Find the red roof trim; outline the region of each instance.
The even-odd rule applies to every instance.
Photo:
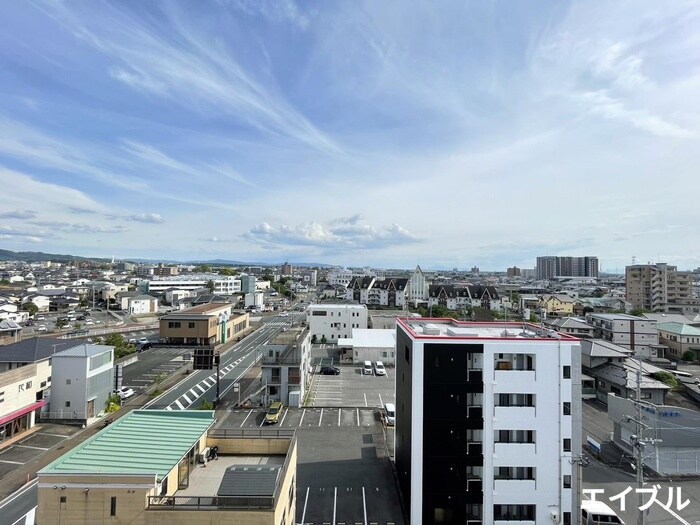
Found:
[[[0,417],[0,425],[7,423],[15,419],[42,407],[47,404],[47,400],[43,400],[34,403],[28,406],[8,414],[6,416]]]

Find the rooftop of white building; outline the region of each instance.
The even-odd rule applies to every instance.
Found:
[[[403,326],[412,337],[422,339],[507,339],[511,340],[546,339],[557,339],[571,341],[578,341],[578,338],[528,323],[502,322],[467,322],[450,319],[439,319],[431,318],[411,319],[397,318],[397,325]]]

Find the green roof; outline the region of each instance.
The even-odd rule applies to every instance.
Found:
[[[136,410],[119,419],[88,440],[76,447],[41,470],[38,474],[68,474],[91,473],[136,474],[153,474],[160,481],[174,468],[215,421],[215,411],[192,410],[188,411],[148,410]]]
[[[690,336],[700,336],[700,329],[689,324],[685,324],[674,322],[667,323],[657,323],[656,328],[663,331],[672,333],[677,335]]]

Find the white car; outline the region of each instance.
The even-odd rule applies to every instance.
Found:
[[[46,326],[42,324],[43,325],[38,325],[36,329],[38,331],[47,331],[47,330]]]
[[[128,341],[128,344],[136,344],[137,342],[138,341],[134,338],[130,338]]]
[[[284,317],[286,317],[290,315],[286,312],[283,312],[279,314],[279,316]]]
[[[119,396],[122,401],[126,400],[127,399],[135,394],[134,390],[128,387],[121,387],[121,388],[115,391],[114,393]]]
[[[386,374],[386,370],[384,366],[382,361],[377,361],[375,365],[375,374],[378,376],[385,376]]]
[[[148,338],[144,337],[141,337],[138,341],[139,344],[145,344],[149,342]]]

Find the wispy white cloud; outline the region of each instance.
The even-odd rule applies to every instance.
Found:
[[[254,0],[218,0],[222,5],[233,8],[242,13],[253,16],[260,16],[268,21],[285,26],[290,24],[295,27],[303,31],[308,28],[310,21],[309,15],[301,12],[296,3],[291,0],[281,0],[274,2],[261,2]]]
[[[259,76],[244,68],[235,56],[232,49],[227,49],[201,29],[195,29],[191,20],[184,21],[185,15],[177,11],[172,3],[167,11],[168,20],[167,29],[155,28],[140,17],[135,16],[122,6],[114,4],[103,10],[99,15],[95,12],[79,12],[64,4],[50,3],[44,9],[82,39],[118,62],[108,70],[111,77],[139,91],[165,97],[189,110],[227,117],[239,125],[248,125],[272,134],[294,139],[324,153],[337,154],[341,151],[339,146],[292,105],[279,90],[272,78]],[[293,11],[287,9],[288,16]]]
[[[30,210],[11,210],[13,211],[0,212],[0,219],[33,219],[38,215],[36,211]]]
[[[275,228],[267,223],[262,223],[252,228],[244,234],[244,238],[257,243],[268,246],[275,245],[280,247],[291,246],[309,246],[323,248],[331,248],[338,251],[345,251],[353,249],[369,249],[384,248],[421,242],[419,238],[397,224],[383,227],[376,227],[355,222],[347,222],[324,224],[313,221],[296,225],[281,225]]]
[[[155,224],[159,224],[164,222],[163,218],[160,214],[156,213],[142,213],[144,214],[139,214],[128,216],[127,219],[133,221],[145,223]]]

